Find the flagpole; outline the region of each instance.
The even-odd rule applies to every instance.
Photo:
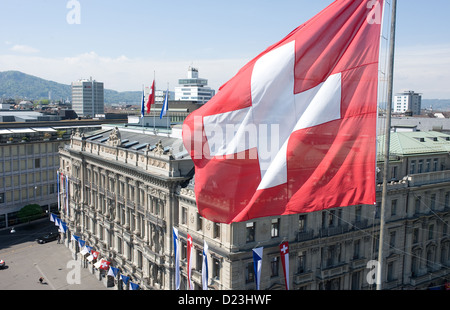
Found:
[[[145,108],[144,104],[145,100],[145,87],[143,83],[142,85],[142,89],[141,110],[141,114],[142,130],[144,134],[144,130],[145,114]]]
[[[153,93],[155,99],[156,97],[156,74],[154,69],[154,90],[153,88],[154,94]],[[155,121],[156,123],[155,115],[155,111],[153,111],[153,115],[154,127],[153,125],[154,129],[154,135],[156,132],[156,128]],[[156,107],[156,100],[154,100],[155,105]]]
[[[167,110],[166,112],[167,116],[166,114],[167,120],[166,119],[167,125],[167,133],[169,137],[169,114],[168,109],[169,111],[168,107],[169,93],[169,81],[167,84]]]
[[[391,125],[391,114],[392,108],[393,86],[394,65],[395,47],[395,41],[396,19],[397,0],[392,0],[391,28],[390,31],[389,66],[388,89],[388,93],[386,111],[385,140],[384,153],[384,170],[381,207],[380,222],[380,231],[378,255],[377,282],[377,290],[382,290],[383,279],[384,271],[383,252],[385,232],[385,214],[387,199],[387,187],[389,168],[390,139]]]

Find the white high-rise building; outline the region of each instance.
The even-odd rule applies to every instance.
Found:
[[[209,87],[207,87],[208,81],[207,79],[199,78],[198,68],[189,67],[187,79],[179,79],[179,87],[175,87],[175,101],[195,101],[199,103],[199,104],[203,104],[207,102],[215,95],[215,91]]]
[[[421,94],[416,93],[413,91],[404,91],[406,92],[399,93],[395,95],[394,103],[392,108],[394,113],[401,113],[412,112],[412,115],[421,115]]]
[[[79,116],[90,117],[94,117],[98,114],[104,114],[104,86],[103,82],[97,82],[91,78],[88,80],[86,79],[77,81],[72,83],[72,108]]]

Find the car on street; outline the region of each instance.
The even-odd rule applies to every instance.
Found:
[[[58,239],[59,233],[55,232],[50,232],[36,239],[36,243],[37,242],[40,244],[45,244],[47,242],[53,241]]]

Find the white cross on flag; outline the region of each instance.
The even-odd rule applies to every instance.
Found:
[[[302,213],[350,205],[375,203],[376,136],[378,69],[380,33],[380,18],[372,18],[381,12],[382,0],[337,0],[313,18],[293,31],[284,39],[270,47],[246,65],[205,105],[188,116],[183,127],[183,141],[195,164],[195,189],[198,208],[201,215],[210,220],[224,223],[239,222],[259,217]]]
[[[286,290],[289,290],[289,245],[287,241],[285,242],[283,242],[280,246],[280,253],[285,279]]]

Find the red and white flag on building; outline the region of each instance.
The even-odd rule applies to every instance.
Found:
[[[195,164],[195,189],[198,208],[201,215],[210,220],[224,223],[239,222],[259,217],[302,213],[350,205],[375,203],[376,135],[378,72],[381,20],[382,0],[337,0],[313,18],[290,33],[286,38],[271,46],[246,65],[205,105],[188,116],[183,127],[183,141]]]
[[[110,264],[110,262],[104,259],[101,259],[100,263],[98,268],[104,270],[108,271]]]
[[[146,105],[147,107],[147,114],[149,114],[151,109],[151,104],[152,106],[155,102],[155,81],[153,81],[152,85],[149,92],[149,97]]]
[[[281,260],[283,268],[284,275],[285,279],[286,290],[289,290],[289,247],[288,242],[283,242],[280,246],[280,252]]]
[[[192,251],[193,243],[192,238],[188,233],[187,238],[187,270],[188,288],[189,290],[193,290],[194,289],[193,284],[191,277],[192,263]]]

